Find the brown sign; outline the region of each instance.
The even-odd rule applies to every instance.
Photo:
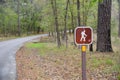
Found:
[[[75,43],[78,45],[88,45],[92,43],[93,41],[93,31],[91,27],[76,27],[74,37],[75,35]]]

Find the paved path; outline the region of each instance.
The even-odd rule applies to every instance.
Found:
[[[23,44],[24,43],[27,41],[29,41],[36,38],[43,36],[46,36],[46,34],[42,34],[44,35],[40,35],[28,37],[16,39],[6,41],[0,42],[0,80],[16,80],[16,66],[15,55],[17,51]]]

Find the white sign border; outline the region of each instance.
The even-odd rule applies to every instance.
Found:
[[[76,45],[89,45],[93,43],[93,29],[89,26],[79,26],[75,28],[74,33],[74,40]],[[92,35],[91,33],[92,37],[92,38],[91,41],[92,39],[91,43],[87,44],[78,44],[76,41],[76,30],[79,28],[90,28],[91,30]]]

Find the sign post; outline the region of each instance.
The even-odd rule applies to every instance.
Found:
[[[82,57],[82,80],[87,80],[86,73],[86,46],[82,45],[81,48],[82,54],[81,59]]]
[[[76,44],[81,46],[81,51],[82,55],[81,53],[82,63],[82,80],[87,80],[86,73],[86,54],[87,46],[91,44],[92,44],[93,40],[93,31],[91,27],[76,27],[74,37],[75,35],[75,42]]]

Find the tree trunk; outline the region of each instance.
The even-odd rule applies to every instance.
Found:
[[[85,12],[85,0],[82,0],[82,5],[83,9],[82,14],[82,25],[85,26],[85,15],[86,17]]]
[[[64,34],[64,38],[66,43],[66,49],[68,45],[67,44],[68,44],[67,39],[67,18],[68,8],[69,0],[67,0],[66,10],[65,8],[66,11],[65,12],[64,22],[65,21]]]
[[[97,51],[104,52],[112,52],[113,50],[111,44],[111,8],[112,0],[104,0],[101,2],[99,1],[101,0],[99,0],[98,9],[98,21],[97,36]]]
[[[57,35],[57,45],[60,49],[61,44],[60,37],[59,29],[58,20],[57,11],[56,0],[51,0],[51,3],[52,7],[55,20],[56,31]]]
[[[54,11],[56,11],[54,9],[54,5],[53,0],[51,0],[52,9],[53,13],[53,17],[55,13]],[[56,41],[56,25],[54,28],[54,41]],[[55,20],[54,23],[55,25]]]
[[[73,12],[71,12],[71,19],[72,29],[72,33],[74,33],[74,27],[75,29],[74,24],[74,19]]]
[[[120,39],[120,0],[118,0],[119,10],[119,23],[118,32],[118,36]]]
[[[74,20],[73,9],[71,8],[71,4],[73,7],[74,1],[72,5],[70,1],[69,2],[69,7],[71,16],[71,20],[72,30],[73,35],[74,33],[74,27],[75,29],[74,24]]]
[[[60,38],[59,27],[58,22],[57,9],[56,4],[56,0],[55,1],[55,22],[56,26],[57,38],[58,47],[60,48],[61,44]]]
[[[78,19],[78,26],[82,25],[81,24],[80,20],[81,22],[80,17],[80,2],[81,1],[77,0],[77,13],[78,17],[77,15]]]

